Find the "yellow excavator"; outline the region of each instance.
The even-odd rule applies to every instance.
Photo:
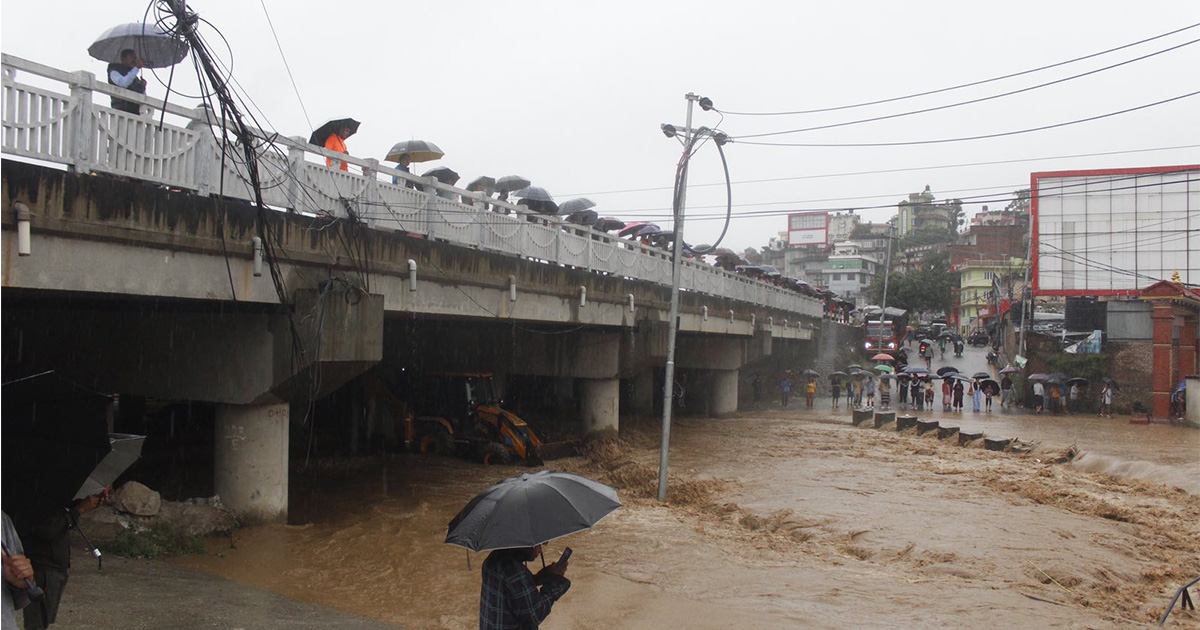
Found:
[[[367,387],[382,396],[387,404],[404,419],[406,445],[422,453],[443,454],[456,454],[489,464],[504,464],[518,461],[534,467],[543,463],[540,453],[541,441],[531,427],[516,414],[504,409],[496,393],[492,374],[485,372],[436,372],[415,379],[403,400],[397,396],[375,376]]]

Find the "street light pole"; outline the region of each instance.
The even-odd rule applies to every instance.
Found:
[[[887,247],[884,272],[885,276],[885,281],[883,289],[880,318],[879,339],[879,352],[883,352],[883,339],[884,337],[883,324],[886,320],[886,313],[888,286],[890,275],[890,265],[892,244],[891,239],[891,229],[889,226],[887,237]]]
[[[686,120],[683,141],[684,151],[677,176],[678,201],[673,209],[674,235],[671,294],[668,328],[667,353],[664,379],[662,428],[659,477],[657,498],[659,502],[665,502],[667,498],[667,488],[670,432],[674,386],[674,378],[676,339],[678,325],[679,297],[681,278],[681,264],[684,245],[684,213],[687,184],[687,169],[693,148],[692,143],[695,132],[692,128],[693,105],[700,99],[697,95],[689,92],[685,97],[687,101]]]

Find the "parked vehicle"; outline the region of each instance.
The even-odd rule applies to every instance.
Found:
[[[989,338],[986,332],[981,330],[973,331],[968,338],[968,343],[975,347],[981,347],[987,345]]]

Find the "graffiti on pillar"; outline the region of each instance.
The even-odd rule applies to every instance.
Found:
[[[231,451],[237,452],[241,444],[247,439],[244,426],[238,425],[227,425],[224,430],[224,434],[223,438],[229,441]]]

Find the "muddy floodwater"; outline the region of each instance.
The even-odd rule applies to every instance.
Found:
[[[622,441],[595,446],[584,456],[549,463],[551,468],[579,472],[618,487],[625,505],[593,529],[550,544],[549,560],[567,544],[575,549],[569,572],[574,587],[556,605],[544,628],[612,629],[617,628],[1084,628],[1143,627],[1157,620],[1174,589],[1200,573],[1200,431],[1166,426],[1137,426],[1093,416],[1056,417],[968,413],[957,423],[1036,444],[1029,454],[1001,453],[939,440],[933,435],[852,427],[847,412],[831,412],[825,399],[816,410],[763,410],[728,419],[680,419],[673,427],[671,499],[667,506],[654,502],[658,440],[654,421],[622,428]],[[401,454],[392,458],[319,463],[292,483],[293,525],[250,528],[237,533],[236,549],[214,540],[209,555],[182,558],[176,564],[413,629],[476,628],[481,556],[442,544],[447,522],[479,489],[525,469],[479,465],[445,458]],[[1200,627],[1197,614],[1175,612],[1170,627]],[[1062,456],[1072,444],[1086,455],[1071,464]]]

